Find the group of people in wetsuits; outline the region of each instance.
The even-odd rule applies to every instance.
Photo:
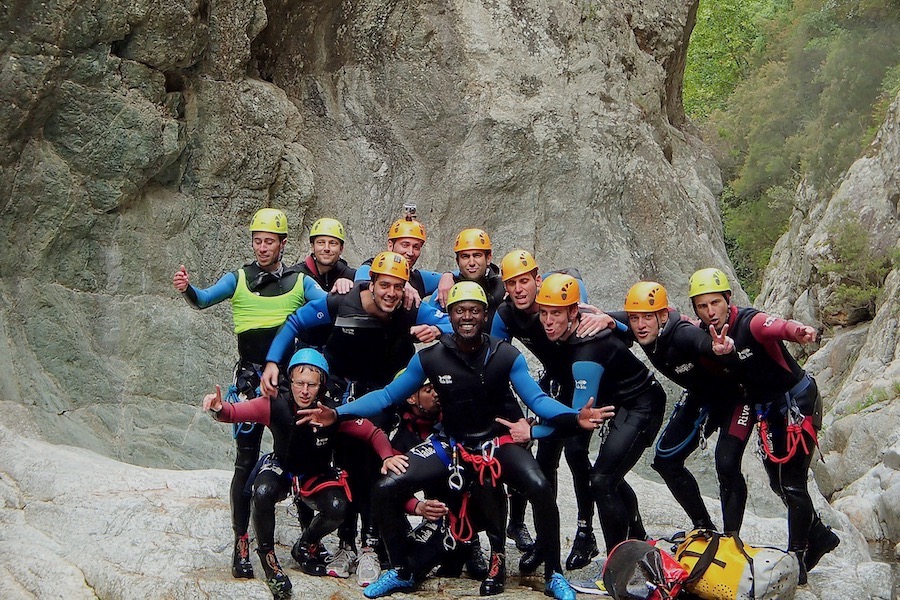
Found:
[[[657,437],[664,421],[665,391],[631,348],[636,341],[656,370],[686,390],[657,441],[653,464],[696,528],[716,529],[684,460],[716,429],[719,433],[715,454],[725,532],[739,532],[748,493],[739,465],[753,425],[759,423],[769,483],[788,508],[789,549],[798,555],[802,578],[840,539],[817,517],[805,484],[821,417],[821,401],[814,381],[787,352],[783,341],[810,343],[816,339],[815,329],[732,304],[729,280],[720,269],[700,269],[689,280],[693,317],[675,312],[661,283],[639,281],[627,293],[623,311],[604,312],[590,305],[578,271],[570,269],[542,275],[531,252],[515,249],[494,265],[490,236],[481,229],[464,229],[454,241],[457,270],[443,274],[414,268],[428,236],[412,210],[389,227],[387,249],[355,270],[341,258],[347,235],[341,222],[321,218],[309,228],[310,255],[290,268],[283,261],[288,229],[286,215],[278,209],[261,209],[249,226],[255,260],[203,290],[192,285],[184,265],[173,276],[174,287],[199,310],[230,299],[240,357],[231,388],[208,394],[202,404],[219,421],[233,423],[237,451],[230,495],[234,540],[232,575],[253,578],[249,533],[251,516],[266,582],[276,597],[289,596],[292,584],[275,553],[275,505],[292,494],[303,531],[290,552],[305,574],[347,577],[354,571],[366,597],[374,598],[412,589],[431,572],[456,577],[464,568],[480,581],[481,596],[505,591],[507,534],[522,552],[518,570],[528,574],[544,564],[545,594],[559,599],[576,597],[562,570],[556,471],[563,452],[572,472],[578,521],[566,569],[582,568],[600,553],[592,527],[595,507],[607,552],[624,539],[646,539],[636,494],[623,478]],[[542,375],[537,383],[511,340],[518,339],[541,363]],[[259,458],[263,427],[272,431],[273,452]],[[532,541],[524,521],[525,502],[532,503],[536,540]],[[329,553],[321,539],[336,531],[339,547]],[[592,462],[589,443],[597,430],[603,440]],[[487,562],[477,541],[483,530],[490,545]],[[520,402],[538,417],[526,420]],[[413,530],[408,515],[424,517]]]

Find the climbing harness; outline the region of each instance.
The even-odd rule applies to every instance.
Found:
[[[676,455],[685,449],[692,441],[696,435],[699,435],[699,445],[703,451],[706,447],[706,438],[703,434],[708,420],[710,411],[708,406],[704,405],[700,409],[690,432],[682,441],[671,447],[665,449],[662,445],[662,436],[657,442],[655,450],[658,457],[665,459]],[[683,396],[675,406],[668,423],[671,424],[678,412],[686,407],[686,401]]]
[[[793,388],[785,394],[785,403],[787,408],[785,416],[786,422],[786,454],[782,457],[776,456],[772,449],[772,439],[768,423],[766,418],[773,404],[766,405],[756,404],[757,421],[759,429],[760,447],[766,459],[775,464],[783,464],[792,459],[800,448],[806,456],[813,451],[809,447],[803,433],[809,434],[817,447],[818,443],[817,436],[811,415],[804,415],[796,402],[795,397],[805,391],[812,381],[808,375]]]

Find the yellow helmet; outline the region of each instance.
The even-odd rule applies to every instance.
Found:
[[[519,249],[508,253],[503,257],[501,264],[501,275],[503,282],[523,274],[528,273],[538,268],[538,266],[532,254],[526,250]]]
[[[408,282],[410,277],[410,271],[407,259],[403,256],[395,252],[385,251],[376,255],[370,268],[370,274],[382,274],[397,277]]]
[[[478,283],[471,281],[462,281],[454,285],[450,290],[447,299],[447,307],[453,304],[461,301],[470,300],[479,302],[487,306],[488,304],[487,297],[483,288]]]
[[[427,241],[425,227],[419,221],[413,220],[408,220],[404,218],[394,222],[389,229],[388,236],[388,241],[400,238],[408,237],[418,239],[423,242]]]
[[[287,235],[288,231],[288,225],[287,218],[284,212],[278,209],[269,208],[265,208],[256,212],[251,221],[249,228],[250,232],[260,231],[273,233],[281,235]]]
[[[553,273],[544,279],[536,296],[535,302],[542,305],[548,306],[565,307],[580,302],[580,289],[577,281],[573,276],[559,273]]]
[[[309,238],[311,243],[315,237],[323,235],[333,237],[345,243],[345,229],[341,222],[332,218],[320,218],[313,223],[310,229]]]
[[[667,292],[664,286],[656,282],[648,281],[642,281],[633,285],[627,293],[625,301],[624,310],[628,312],[643,313],[650,313],[659,311],[668,307],[668,299]]]
[[[728,294],[732,292],[729,281],[724,272],[716,268],[706,268],[694,272],[690,278],[689,283],[689,297],[693,298],[700,295],[708,293],[720,292]]]
[[[456,239],[454,247],[454,252],[458,252],[466,250],[483,250],[489,253],[492,249],[491,240],[486,232],[480,229],[466,229],[459,233]]]

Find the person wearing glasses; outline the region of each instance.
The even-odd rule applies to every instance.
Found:
[[[292,554],[304,573],[315,576],[327,575],[326,552],[321,543],[322,537],[336,530],[344,520],[351,497],[346,473],[334,467],[333,452],[337,434],[343,434],[363,441],[372,447],[383,461],[393,456],[394,452],[386,434],[367,420],[347,421],[330,427],[316,427],[296,424],[296,410],[311,407],[316,402],[331,403],[324,386],[329,366],[324,356],[314,349],[304,348],[295,353],[291,359],[287,371],[290,391],[281,391],[273,398],[263,396],[237,404],[223,403],[221,388],[217,384],[215,393],[207,394],[203,400],[203,408],[211,412],[215,419],[222,422],[253,422],[267,426],[273,434],[273,452],[264,457],[253,481],[252,518],[258,545],[257,550],[265,572],[267,584],[276,599],[289,596],[292,585],[274,553],[275,507],[293,490],[300,502],[316,512],[293,547]]]

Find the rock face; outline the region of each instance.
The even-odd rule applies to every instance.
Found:
[[[0,157],[0,356],[15,374],[0,381],[0,400],[15,403],[19,423],[45,439],[76,444],[132,463],[165,467],[205,466],[221,454],[222,442],[190,427],[199,397],[214,381],[228,381],[235,354],[227,307],[195,313],[172,291],[171,274],[183,263],[201,287],[248,260],[246,223],[260,206],[283,207],[291,222],[289,260],[305,254],[304,230],[317,216],[338,216],[350,230],[346,256],[355,263],[382,249],[386,229],[406,202],[416,202],[432,237],[420,264],[435,269],[449,268],[451,238],[464,227],[482,226],[493,235],[497,257],[520,245],[534,250],[543,267],[579,266],[598,305],[617,307],[633,280],[648,276],[668,282],[676,298],[684,299],[688,274],[701,265],[727,265],[715,196],[721,186],[717,169],[703,145],[687,131],[679,97],[686,41],[693,23],[695,1],[596,3],[514,1],[509,3],[435,2],[298,3],[281,0],[186,0],[36,3],[17,0],[0,9],[0,118],[3,146]]]
[[[810,357],[805,367],[816,376],[828,409],[821,445],[826,460],[814,466],[818,485],[870,540],[900,539],[897,498],[900,493],[900,462],[897,458],[900,441],[900,323],[900,271],[895,267],[883,281],[872,320],[836,329],[832,337],[824,341],[820,350]],[[779,241],[766,274],[766,283],[756,304],[773,313],[819,325],[823,308],[834,293],[835,279],[824,272],[823,265],[832,259],[832,231],[846,221],[859,220],[868,234],[868,247],[877,252],[900,247],[900,230],[897,225],[900,190],[900,100],[898,96],[869,151],[850,168],[836,193],[824,198],[814,190],[801,184],[789,230]]]

